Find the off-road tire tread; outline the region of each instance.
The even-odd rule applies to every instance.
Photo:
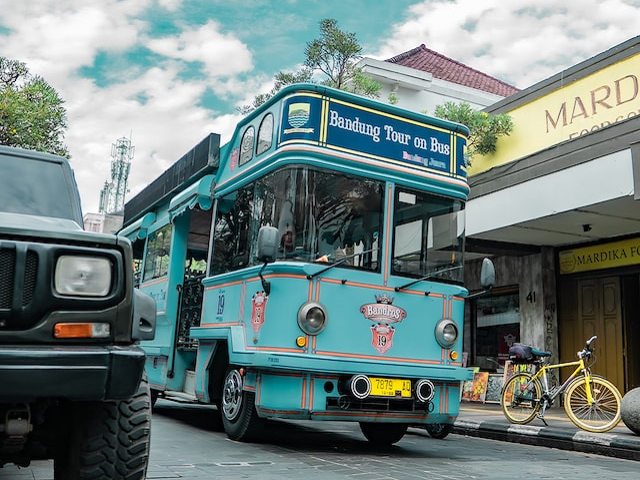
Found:
[[[128,400],[109,402],[80,402],[75,405],[72,415],[73,423],[67,449],[62,456],[54,461],[55,480],[144,480],[146,475],[150,444],[150,426],[151,404],[149,386],[144,377],[135,396]]]

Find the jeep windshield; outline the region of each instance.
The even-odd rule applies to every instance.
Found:
[[[77,221],[69,191],[69,179],[62,164],[45,160],[37,161],[33,159],[26,161],[23,157],[4,154],[0,153],[0,211],[4,212],[70,219]]]

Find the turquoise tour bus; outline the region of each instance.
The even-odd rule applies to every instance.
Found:
[[[465,169],[467,127],[312,83],[288,86],[240,122],[229,142],[221,147],[219,135],[210,134],[126,204],[124,226],[119,233],[133,241],[138,287],[156,298],[157,323],[155,340],[141,342],[147,354],[146,368],[154,400],[159,397],[216,405],[227,435],[234,440],[256,440],[270,418],[358,421],[363,434],[371,442],[390,445],[400,440],[409,426],[423,426],[434,436],[446,436],[458,414],[462,382],[473,375],[462,363],[464,303],[469,294],[463,284],[465,205],[469,192]],[[492,287],[494,266],[486,259],[482,271],[483,287]]]

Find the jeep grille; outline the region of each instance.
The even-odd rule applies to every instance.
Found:
[[[0,248],[0,311],[7,312],[13,309],[17,309],[28,306],[32,300],[35,289],[38,264],[38,257],[35,252],[28,250],[17,260],[18,255],[15,246],[7,248]]]

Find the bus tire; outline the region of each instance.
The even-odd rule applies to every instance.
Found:
[[[255,392],[244,391],[244,379],[241,367],[230,366],[224,380],[221,404],[222,421],[226,434],[230,439],[240,441],[254,441],[258,439],[262,431],[265,421],[258,416],[255,406]]]
[[[69,434],[54,459],[54,480],[108,480],[112,479],[135,480],[145,480],[148,465],[150,442],[151,401],[148,383],[144,375],[136,394],[131,399],[119,401],[92,402],[81,402],[73,403],[69,411]]]
[[[363,434],[369,442],[381,446],[389,446],[396,443],[402,439],[408,428],[408,424],[400,423],[388,423],[360,422],[360,428]]]
[[[453,429],[453,425],[449,424],[443,424],[440,423],[436,424],[428,424],[424,427],[430,436],[435,439],[443,439],[449,435]]]

